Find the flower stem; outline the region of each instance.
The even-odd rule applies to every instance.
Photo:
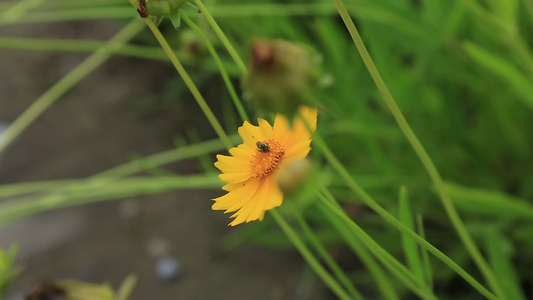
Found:
[[[384,82],[367,49],[355,25],[342,1],[343,0],[333,0],[337,9],[347,28],[368,70],[378,89],[402,131],[418,156],[432,180],[439,195],[446,212],[451,222],[463,243],[492,289],[500,298],[505,299],[501,288],[492,271],[466,229],[453,203],[444,189],[443,181],[435,165],[414,133],[409,125]]]
[[[205,6],[201,0],[195,0],[195,3],[205,17],[211,27],[215,33],[221,41],[226,48],[230,55],[234,60],[243,75],[247,75],[247,69],[245,64],[236,51],[214,19]]]
[[[295,211],[294,214],[301,228],[303,229],[306,236],[310,242],[337,278],[350,294],[353,299],[358,299],[362,300],[364,299],[340,267],[330,255],[320,241],[313,232],[301,214],[297,211]]]
[[[333,211],[322,205],[317,205],[321,210],[322,213],[342,237],[348,246],[360,260],[368,271],[370,275],[374,280],[378,289],[382,295],[383,299],[392,300],[400,299],[396,292],[388,277],[384,272],[379,264],[375,260],[367,249],[358,238],[354,237],[353,233],[343,220],[338,218],[333,212]],[[323,194],[317,192],[318,197],[326,197],[330,203],[339,209],[341,209],[335,199],[327,189],[321,186],[322,192]]]
[[[206,117],[221,140],[225,145],[228,150],[233,146],[227,135],[209,107],[196,86],[180,62],[168,43],[157,27],[149,17],[143,19],[155,37],[170,60],[197,102]],[[130,2],[136,9],[138,4],[135,0],[130,0]]]
[[[323,281],[336,295],[340,299],[347,300],[352,299],[342,288],[335,280],[324,268],[307,247],[297,234],[290,226],[285,220],[282,215],[275,209],[270,210],[270,211],[275,220],[284,232],[289,239],[297,249],[310,266],[315,272]]]
[[[0,153],[4,151],[13,140],[17,137],[35,120],[49,107],[59,98],[70,89],[104,62],[108,58],[112,55],[110,53],[114,49],[120,48],[121,44],[135,36],[143,28],[142,23],[137,20],[133,20],[112,38],[110,39],[108,44],[100,48],[74,69],[57,82],[48,90],[43,94],[11,124],[8,128],[0,137]]]
[[[249,118],[240,99],[237,94],[232,84],[225,68],[217,53],[213,46],[209,40],[200,28],[188,17],[186,13],[182,13],[182,17],[185,22],[201,37],[214,60],[218,67],[222,77],[227,89],[238,112],[243,122],[244,121],[249,121]]]

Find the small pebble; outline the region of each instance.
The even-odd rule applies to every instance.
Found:
[[[167,281],[171,281],[177,279],[181,274],[182,270],[180,262],[171,256],[163,256],[157,260],[156,267],[156,273],[159,279]]]

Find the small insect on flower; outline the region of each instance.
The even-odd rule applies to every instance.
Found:
[[[258,141],[256,144],[259,151],[263,153],[268,153],[270,151],[269,147],[267,143],[265,143]]]

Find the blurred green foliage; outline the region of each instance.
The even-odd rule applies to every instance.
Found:
[[[533,34],[533,17],[531,3],[526,1],[436,1],[379,1],[345,1],[379,70],[412,127],[448,183],[446,188],[479,246],[494,240],[494,230],[505,234],[507,246],[502,254],[515,266],[518,276],[511,289],[516,290],[529,285],[533,228],[533,133]],[[471,263],[440,205],[425,171],[380,98],[378,92],[330,1],[290,1],[275,7],[266,1],[248,1],[238,7],[243,13],[234,18],[229,11],[217,20],[226,33],[245,54],[249,41],[258,36],[294,40],[314,47],[323,57],[322,67],[333,79],[333,83],[321,91],[322,113],[319,117],[319,130],[355,179],[386,207],[396,210],[399,185],[408,186],[413,213],[423,215],[427,239],[465,267]],[[399,234],[375,220],[377,216],[357,206],[358,201],[326,167],[321,173],[330,175],[330,185],[339,199],[355,203],[347,206],[356,208],[355,220],[386,248],[398,254],[402,252]],[[462,286],[451,272],[435,272],[437,291],[454,295]],[[306,211],[320,233],[329,231],[318,213],[310,209]],[[508,274],[495,266],[496,277],[508,279]],[[267,235],[260,234],[255,240],[263,244]],[[330,242],[335,234],[320,234]],[[497,253],[488,247],[486,254]],[[444,268],[440,263],[435,269],[440,270]],[[467,294],[467,300],[477,296]],[[226,0],[220,7],[231,4]]]
[[[445,187],[470,232],[487,257],[508,299],[524,299],[533,295],[523,292],[531,289],[531,267],[533,259],[533,27],[533,2],[526,0],[344,0],[381,74],[413,129],[435,163],[446,183]],[[249,43],[256,38],[286,39],[308,45],[322,55],[322,66],[329,84],[319,92],[320,109],[318,130],[358,183],[385,207],[417,232],[424,231],[426,239],[453,259],[475,277],[480,278],[440,204],[425,170],[382,100],[331,1],[279,0],[219,1],[205,0],[226,35],[242,56],[247,57]],[[445,299],[477,299],[481,297],[451,271],[431,257],[427,260],[423,252],[363,206],[328,167],[324,165],[320,175],[348,214],[385,249],[406,261],[415,273],[433,284],[438,295]],[[306,203],[302,210],[316,237],[340,253],[336,258],[349,273],[351,279],[369,298],[376,295],[376,288],[369,286],[369,276],[345,249],[355,247],[330,225],[331,216],[324,216],[313,206]],[[222,84],[217,70],[201,43],[186,27],[177,32],[168,27],[166,35],[190,69],[195,82],[206,90]],[[284,248],[290,243],[268,217],[264,222],[246,226],[227,240],[226,247],[232,249],[246,241]],[[99,15],[81,7],[78,11],[74,1],[50,0],[48,7],[27,16],[25,22],[40,22],[73,18],[95,18]],[[226,130],[233,133],[242,123],[232,107],[229,94],[222,93],[214,106],[222,111]],[[200,15],[196,22],[212,39],[225,66],[235,83],[240,79],[234,64]],[[109,1],[106,8],[109,18],[129,18],[135,15],[126,1]],[[178,80],[169,80],[168,89],[159,98],[161,103],[189,91]],[[136,42],[155,46],[152,35],[143,35]],[[152,58],[163,59],[157,49],[150,49]],[[402,193],[398,203],[399,186],[406,186]],[[320,162],[320,152],[310,154]]]
[[[20,271],[20,269],[14,265],[14,260],[18,247],[14,244],[12,244],[7,252],[0,248],[0,300],[2,299],[8,286],[11,281],[13,281]]]

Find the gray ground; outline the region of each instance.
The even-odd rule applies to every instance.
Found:
[[[322,288],[313,288],[309,291],[313,296],[302,295],[301,281],[308,271],[297,253],[247,245],[229,253],[220,253],[220,243],[230,233],[240,228],[228,228],[228,216],[210,209],[212,197],[220,195],[221,191],[179,191],[164,194],[77,207],[44,213],[18,222],[0,232],[0,248],[18,240],[20,247],[18,261],[25,269],[12,286],[8,299],[22,299],[32,285],[44,280],[66,278],[95,282],[107,281],[116,287],[128,274],[135,273],[141,277],[131,299],[324,299]],[[133,103],[160,91],[174,71],[166,64],[123,58],[113,58],[84,80],[37,120],[0,158],[0,184],[17,182],[86,177],[129,161],[133,155],[149,155],[172,148],[172,138],[179,134],[181,129],[198,125],[203,138],[214,137],[201,116],[190,117],[192,99],[182,99],[151,118],[139,118]],[[82,54],[0,50],[0,124],[10,123],[49,87],[87,56]],[[78,23],[64,24],[8,26],[0,28],[0,36],[49,37],[107,39],[117,30],[117,24],[106,22]],[[183,265],[183,275],[176,281],[166,282],[157,278],[154,271],[157,255],[165,252],[177,258]],[[198,164],[190,162],[174,166],[174,171],[189,173],[199,170]]]

